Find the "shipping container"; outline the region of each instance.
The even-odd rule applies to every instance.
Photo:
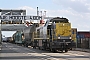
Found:
[[[79,31],[78,33],[77,31],[77,47],[80,48],[89,49],[90,47],[90,32]]]
[[[90,37],[89,39],[89,50],[90,48]]]
[[[82,39],[83,41],[84,37],[85,36],[77,34],[77,47],[79,48],[83,47],[81,45],[82,43]]]

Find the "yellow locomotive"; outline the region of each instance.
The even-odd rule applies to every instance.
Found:
[[[74,46],[74,42],[71,38],[72,31],[71,30],[71,24],[68,20],[67,18],[63,18],[57,17],[46,21],[45,25],[37,28],[36,29],[35,33],[34,31],[33,34],[32,44],[33,48],[39,47],[37,48],[44,50],[49,50],[54,52],[58,51],[62,51],[63,53],[63,51],[68,52],[68,50],[69,50]]]

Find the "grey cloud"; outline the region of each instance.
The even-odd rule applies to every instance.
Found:
[[[85,3],[89,4],[90,2],[89,0],[88,2],[88,0],[84,2],[78,1],[65,0],[53,0],[55,3],[66,8],[70,8],[69,7],[78,12],[82,12],[86,13],[90,12],[88,8],[90,7],[84,4],[87,4]]]

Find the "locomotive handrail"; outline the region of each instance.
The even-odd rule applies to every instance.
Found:
[[[44,36],[42,35],[44,35],[42,30],[42,33],[39,31],[36,32],[35,30],[33,37],[34,35],[34,39],[44,39]],[[58,38],[58,36],[56,36],[56,29],[52,29],[52,33],[51,31],[52,35],[51,34],[52,38],[52,41],[55,40],[59,39]],[[47,34],[45,39],[50,39],[50,29],[47,29]]]
[[[33,38],[43,38],[43,34],[42,36],[43,33],[40,34],[40,31],[35,31],[33,36],[35,37]],[[48,29],[49,32],[47,32],[47,37],[46,35],[47,39],[50,38],[50,30]]]

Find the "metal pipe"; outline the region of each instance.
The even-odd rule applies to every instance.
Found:
[[[43,12],[45,13],[44,17],[46,17],[46,11]]]
[[[0,46],[2,41],[2,39],[1,41],[2,37],[1,33],[2,35],[1,30],[2,24],[0,24]],[[1,11],[0,14],[1,16]],[[1,50],[1,46],[0,48]],[[1,21],[1,20],[0,19],[0,21]]]
[[[38,12],[38,6],[37,9],[37,17],[38,15],[39,10]]]
[[[42,15],[42,11],[40,11],[41,13],[41,17]]]

